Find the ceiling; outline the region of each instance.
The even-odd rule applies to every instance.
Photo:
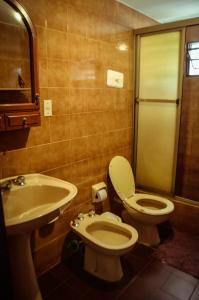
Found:
[[[116,0],[148,16],[161,23],[165,23],[187,19],[192,18],[199,17],[199,0]]]

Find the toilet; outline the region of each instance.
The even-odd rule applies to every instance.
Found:
[[[119,281],[123,276],[123,272],[120,260],[120,256],[130,251],[138,240],[138,233],[132,226],[123,223],[119,217],[113,214],[107,213],[99,215],[92,212],[87,213],[89,214],[79,214],[77,218],[73,221],[71,221],[70,226],[75,233],[81,237],[85,245],[84,264],[84,270],[97,277],[106,281],[111,282]]]
[[[148,246],[153,246],[159,244],[160,240],[157,228],[157,224],[161,223],[167,220],[171,214],[174,210],[174,205],[171,201],[166,198],[157,196],[155,195],[139,193],[135,193],[135,183],[133,174],[131,166],[127,159],[121,156],[115,156],[111,161],[109,165],[109,175],[113,186],[116,192],[119,197],[119,201],[122,202],[125,209],[122,213],[122,216],[125,222],[136,228],[139,238],[139,242]]]

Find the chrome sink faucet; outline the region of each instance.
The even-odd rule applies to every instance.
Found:
[[[0,185],[0,190],[3,191],[7,191],[5,190],[9,191],[11,188],[13,183],[14,184],[20,186],[24,186],[25,184],[25,177],[23,176],[19,176],[11,180],[7,180],[3,181]]]
[[[23,176],[19,176],[16,178],[12,180],[14,181],[12,181],[15,185],[24,186],[25,184],[25,177]]]

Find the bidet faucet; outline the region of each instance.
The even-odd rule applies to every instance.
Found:
[[[77,217],[78,220],[83,220],[84,218],[84,214],[83,213],[79,213]]]
[[[88,213],[89,218],[90,217],[94,217],[95,215],[95,211],[94,210],[90,210]]]
[[[73,219],[75,220],[71,221],[71,225],[75,227],[78,227],[80,224],[78,219]]]

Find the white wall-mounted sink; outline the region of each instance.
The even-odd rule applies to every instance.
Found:
[[[8,244],[10,255],[10,259],[14,290],[14,299],[27,300],[42,300],[35,273],[30,246],[30,236],[32,231],[46,224],[53,222],[70,204],[77,193],[77,188],[71,183],[52,177],[40,174],[30,174],[24,175],[25,179],[25,185],[18,185],[14,184],[14,179],[17,177],[11,177],[0,180],[0,186],[4,182],[11,182],[11,184],[7,190],[3,190],[2,195],[6,228],[8,236]]]
[[[77,193],[77,188],[71,183],[52,177],[40,174],[29,174],[24,176],[25,178],[25,185],[21,186],[13,184],[12,185],[10,190],[3,191],[3,196],[4,216],[8,234],[15,234],[23,232],[31,231],[48,223],[59,215],[62,211],[68,207]],[[13,180],[15,177],[10,177],[3,180]]]

